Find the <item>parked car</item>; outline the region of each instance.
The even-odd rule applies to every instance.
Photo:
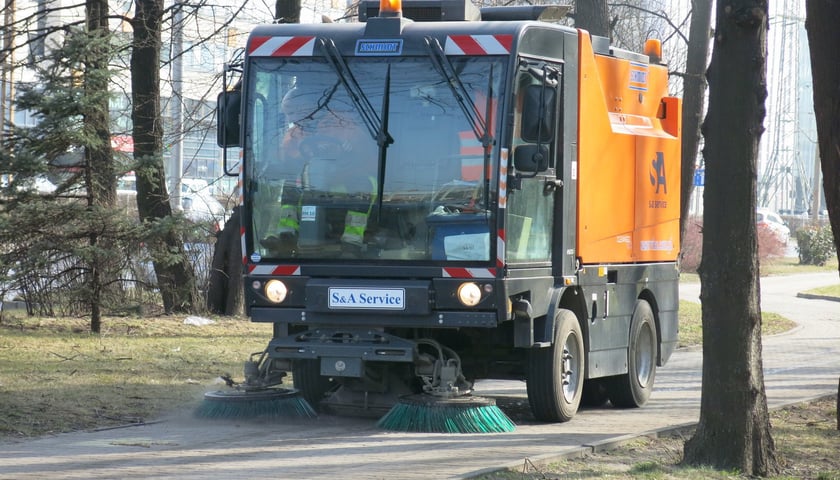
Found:
[[[181,204],[186,217],[195,222],[210,222],[213,228],[216,232],[222,229],[227,218],[227,213],[223,205],[213,196],[206,192],[182,192],[181,199]]]
[[[47,195],[55,192],[58,187],[44,175],[37,175],[31,178],[27,178],[18,184],[17,191],[27,191],[41,195]],[[6,175],[0,176],[0,187],[7,188],[10,184],[10,178]]]
[[[763,228],[767,229],[775,235],[782,243],[787,244],[790,239],[790,230],[783,218],[776,212],[772,210],[764,208],[760,208],[756,210],[756,224],[758,228]]]
[[[213,189],[205,179],[183,178],[181,182],[180,204],[185,216],[194,222],[201,223],[209,223],[214,231],[219,231],[224,225],[229,215],[222,203],[212,194]],[[133,203],[136,193],[136,176],[131,173],[118,178],[117,191],[119,198],[130,198]]]

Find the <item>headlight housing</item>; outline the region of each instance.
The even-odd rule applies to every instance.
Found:
[[[288,293],[288,289],[283,281],[273,279],[266,282],[264,289],[265,295],[268,300],[274,303],[282,303],[286,298]]]
[[[482,297],[481,288],[476,284],[471,282],[467,282],[462,284],[458,287],[457,294],[459,301],[464,305],[468,307],[474,307],[479,303]]]

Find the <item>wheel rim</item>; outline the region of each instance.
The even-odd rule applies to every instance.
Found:
[[[573,333],[567,336],[563,346],[562,367],[561,376],[563,395],[567,403],[572,403],[577,395],[580,371],[579,367],[581,358],[576,337]]]
[[[636,373],[637,380],[641,386],[646,387],[648,384],[652,375],[655,351],[655,342],[653,338],[653,332],[649,323],[645,322],[642,326],[636,341],[635,357]]]

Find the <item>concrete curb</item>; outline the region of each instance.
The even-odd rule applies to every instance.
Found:
[[[471,479],[496,472],[507,471],[528,471],[529,467],[534,470],[538,467],[543,467],[561,460],[575,458],[582,458],[589,454],[595,453],[592,446],[584,445],[555,453],[539,455],[532,457],[526,457],[522,460],[501,465],[482,469],[467,473],[460,476],[450,477],[454,479]]]
[[[660,437],[665,437],[690,432],[697,426],[696,421],[652,430],[636,434],[628,434],[596,442],[584,444],[578,447],[559,452],[532,457],[526,457],[521,461],[514,462],[494,467],[490,467],[468,473],[462,476],[454,477],[460,479],[469,479],[496,472],[508,470],[517,470],[522,469],[526,471],[528,467],[543,467],[562,460],[576,458],[582,458],[588,455],[613,450],[637,439],[645,437],[654,439]]]
[[[840,302],[840,297],[825,295],[802,293],[801,292],[796,294],[797,298],[812,299],[825,300],[829,301]]]

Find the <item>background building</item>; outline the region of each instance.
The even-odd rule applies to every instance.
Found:
[[[216,195],[232,195],[236,180],[223,175],[221,150],[216,146],[215,119],[215,97],[221,90],[221,72],[225,63],[231,61],[238,49],[243,48],[249,33],[256,24],[272,22],[274,2],[235,2],[224,0],[219,2],[192,1],[168,4],[175,12],[164,19],[161,58],[161,109],[164,125],[164,158],[172,192],[176,192],[179,178],[204,179]],[[45,57],[51,46],[59,44],[63,38],[61,31],[45,34],[55,27],[84,21],[84,9],[76,2],[65,0],[7,0],[1,19],[6,27],[0,33],[0,44],[7,50],[16,45],[13,54],[2,58],[0,84],[0,117],[4,129],[12,123],[19,126],[33,126],[37,120],[30,112],[13,108],[14,97],[20,86],[37,81],[35,71],[29,66]],[[132,152],[129,62],[130,49],[125,48],[121,57],[114,60],[111,107],[112,145],[129,166]],[[303,0],[300,23],[321,23],[325,17],[341,21],[352,4],[346,0]],[[111,1],[112,29],[120,42],[129,47],[132,38],[131,19],[135,2],[128,0]]]

